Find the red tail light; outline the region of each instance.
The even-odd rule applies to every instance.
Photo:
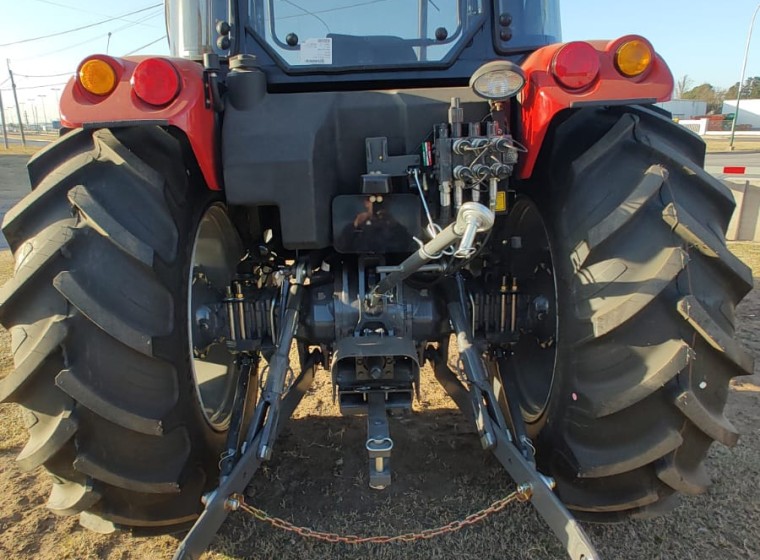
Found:
[[[552,64],[552,72],[559,83],[567,89],[578,90],[586,88],[594,82],[600,71],[600,63],[598,51],[591,45],[585,42],[571,42],[562,47],[557,53]]]
[[[181,85],[180,77],[176,69],[169,61],[159,58],[150,58],[142,61],[137,65],[131,80],[133,91],[138,98],[151,105],[158,106],[166,105],[175,99],[179,93]]]

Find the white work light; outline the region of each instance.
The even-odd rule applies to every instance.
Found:
[[[498,60],[490,62],[482,66],[471,76],[469,85],[478,96],[490,100],[504,100],[514,96],[524,87],[526,80],[523,70],[517,65],[509,61]]]

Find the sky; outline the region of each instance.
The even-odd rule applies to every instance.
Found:
[[[5,108],[13,106],[5,60],[9,59],[17,82],[19,101],[31,120],[35,109],[41,122],[44,114],[50,121],[57,113],[56,88],[62,88],[67,73],[73,73],[81,59],[90,54],[107,52],[117,56],[129,53],[167,54],[162,0],[0,0],[0,88]],[[670,66],[676,80],[687,74],[693,86],[708,82],[725,89],[739,80],[750,21],[759,0],[618,0],[562,0],[563,40],[611,39],[630,33],[638,33],[648,38]],[[760,76],[760,17],[758,17],[747,72],[748,76]],[[115,16],[119,19],[55,37],[8,45],[15,42],[94,24]],[[300,0],[300,4],[313,10],[318,0]],[[349,5],[357,0],[344,0]]]

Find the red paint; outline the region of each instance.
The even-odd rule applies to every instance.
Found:
[[[731,166],[727,166],[723,168],[723,173],[726,174],[737,174],[742,175],[746,173],[746,167]]]
[[[212,109],[205,106],[205,97],[202,65],[185,59],[166,58],[176,70],[181,84],[179,95],[167,105],[158,107],[149,104],[136,96],[130,81],[139,62],[153,57],[138,56],[114,59],[122,70],[117,76],[118,84],[112,93],[105,97],[95,96],[85,91],[75,79],[70,80],[63,92],[60,105],[63,127],[77,128],[87,124],[112,123],[139,125],[141,121],[163,121],[185,132],[208,187],[213,190],[221,190],[221,181],[218,133],[216,123],[216,115]]]
[[[553,65],[556,57],[565,44],[550,45],[531,54],[521,66],[526,74],[526,85],[520,95],[523,141],[528,150],[522,161],[520,177],[527,180],[532,174],[543,142],[551,122],[560,111],[570,108],[574,102],[583,102],[645,99],[670,100],[675,82],[669,68],[659,55],[655,55],[650,68],[640,76],[633,78],[623,77],[615,67],[615,54],[622,44],[633,39],[644,40],[638,36],[626,36],[613,41],[593,41],[587,42],[597,51],[600,66],[599,75],[587,88],[580,91],[570,90],[560,84],[553,74]]]

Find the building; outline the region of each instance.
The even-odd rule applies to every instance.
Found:
[[[751,126],[753,130],[760,130],[760,99],[742,99],[740,105],[737,126],[747,125]],[[736,113],[736,100],[724,102],[722,112],[724,115]]]
[[[658,106],[666,110],[672,114],[673,118],[681,120],[687,120],[703,116],[707,113],[707,101],[701,101],[687,100],[679,99],[669,101],[655,104]]]

